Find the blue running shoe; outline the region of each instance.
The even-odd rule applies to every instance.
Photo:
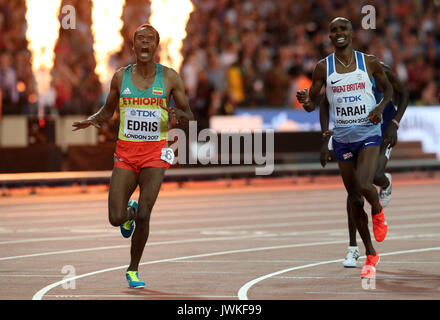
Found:
[[[134,230],[134,222],[135,218],[128,220],[123,224],[120,227],[121,233],[124,238],[129,238],[132,234]],[[138,202],[135,200],[130,200],[128,203],[128,207],[132,207],[135,215],[138,209]]]
[[[126,274],[126,278],[128,282],[130,288],[144,288],[145,286],[145,282],[141,281],[138,277],[138,272],[136,271],[127,271]]]

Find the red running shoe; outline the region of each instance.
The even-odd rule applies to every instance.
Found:
[[[388,229],[387,223],[384,216],[383,207],[381,211],[381,212],[375,215],[372,215],[373,227],[373,233],[375,238],[377,242],[382,242],[386,237]]]
[[[362,269],[361,274],[361,278],[368,278],[370,279],[375,277],[376,275],[376,266],[380,259],[378,254],[377,251],[375,256],[371,255],[368,255],[364,266]]]

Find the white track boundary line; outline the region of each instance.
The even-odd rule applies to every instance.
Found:
[[[39,253],[16,256],[0,257],[0,261],[10,260],[24,258],[53,255],[65,254],[85,252],[105,250],[114,249],[129,248],[132,244],[123,245],[109,246],[87,248],[66,250]],[[162,245],[171,244],[178,244],[196,242],[218,241],[233,240],[250,238],[261,237],[265,237],[272,236],[272,234],[255,234],[250,235],[246,235],[225,237],[201,238],[196,238],[181,240],[162,241],[158,242],[152,242],[148,243],[148,246]]]
[[[255,285],[255,284],[267,279],[287,272],[299,270],[327,264],[342,262],[345,260],[343,259],[337,259],[335,260],[323,261],[321,262],[299,266],[285,269],[274,272],[260,277],[255,279],[248,282],[239,289],[238,294],[238,300],[249,300],[247,294],[250,288]],[[411,253],[415,253],[431,251],[440,250],[440,247],[433,247],[429,248],[425,248],[409,250],[397,251],[379,254],[382,256],[394,255]],[[366,258],[366,256],[363,256],[359,258]]]
[[[239,253],[282,249],[289,248],[313,246],[317,246],[337,244],[346,243],[346,239],[342,241],[331,241],[308,243],[286,245],[265,247],[252,248],[214,252],[195,255],[172,258],[150,261],[141,263],[138,265],[146,265],[177,261],[196,258],[205,257],[215,256]],[[73,281],[79,279],[99,274],[118,270],[123,269],[128,267],[128,265],[122,265],[124,266],[119,266],[95,271],[72,277],[53,283],[41,289],[33,296],[32,300],[41,300],[47,292],[56,287],[65,283]],[[400,239],[409,238],[409,236],[403,236],[401,237],[391,237],[386,240],[396,240]],[[412,237],[421,237],[420,235],[416,235]]]
[[[344,232],[344,236],[347,229],[331,229],[327,230],[315,230],[298,232],[276,233],[270,233],[258,232],[251,234],[243,234],[239,236],[206,238],[196,238],[181,240],[176,240],[153,242],[149,242],[148,246],[164,245],[169,244],[178,244],[196,242],[198,242],[228,240],[267,237],[280,237],[319,234],[332,234]],[[109,246],[85,248],[64,250],[45,252],[15,256],[0,257],[0,261],[19,259],[43,256],[87,252],[104,250],[128,248],[131,245],[118,245],[114,246]],[[440,223],[432,224],[434,223],[427,223],[425,224],[406,225],[398,226],[394,226],[393,230],[405,229],[409,229],[417,227],[434,227],[440,225]],[[423,237],[427,237],[438,236],[439,234],[424,234]],[[405,237],[414,238],[414,236],[411,235],[407,236],[400,236],[403,238]]]
[[[238,205],[232,205],[235,201],[227,201],[226,206],[224,202],[212,203],[208,206],[193,205],[192,207],[182,208],[179,205],[166,207],[158,205],[154,208],[155,216],[158,215],[161,217],[181,217],[183,212],[186,216],[197,216],[201,214],[191,214],[195,211],[209,210],[210,213],[215,212],[223,213],[224,211],[228,211],[233,208],[235,209],[239,208],[243,210],[251,212],[255,211],[255,200],[252,205],[246,203]],[[4,214],[0,208],[1,217],[14,219],[21,218],[25,218],[29,221],[39,223],[45,223],[50,222],[61,217],[63,221],[91,221],[101,219],[100,216],[93,217],[85,216],[77,216],[76,213],[86,208],[77,208],[59,211],[54,209],[55,212],[52,214],[42,213],[40,208],[36,208],[32,214],[17,214],[8,212]],[[320,201],[312,204],[304,202],[298,202],[288,199],[281,201],[269,200],[258,202],[258,208],[277,209],[291,208],[296,205],[313,211],[332,208],[333,209],[344,208],[341,204],[340,200],[334,200],[334,197],[329,197],[325,199],[319,199]],[[416,198],[417,201],[412,200],[409,205],[398,207],[394,206],[387,209],[393,211],[399,211],[403,210],[408,211],[420,209],[420,206],[431,208],[438,208],[435,202],[430,202],[425,199]],[[107,207],[103,208],[97,208],[96,212],[93,207],[93,213],[107,212]],[[1,221],[0,226],[7,226],[12,223],[8,221]],[[180,215],[172,214],[166,214],[170,212],[178,211]]]
[[[185,220],[158,221],[152,220],[150,225],[154,228],[155,226],[174,225],[177,223],[187,224],[196,223],[208,223],[215,224],[215,222],[243,221],[254,221],[258,220],[262,221],[275,218],[283,218],[291,220],[297,218],[302,218],[311,216],[338,217],[341,215],[341,211],[337,210],[328,212],[322,215],[322,211],[311,212],[310,215],[304,214],[296,215],[288,213],[276,215],[238,217],[224,218],[191,219]],[[60,231],[81,232],[87,232],[91,233],[100,231],[105,232],[114,232],[110,226],[103,227],[102,223],[98,224],[94,224],[71,226],[50,227],[40,228],[36,227],[17,229],[14,232],[22,234],[35,233],[33,232]],[[221,228],[222,230],[247,229],[266,227],[274,227],[328,224],[342,223],[346,222],[346,218],[342,219],[333,218],[329,220],[306,221],[298,222],[283,222],[249,225],[242,225],[226,226]],[[389,218],[388,221],[391,225],[395,221],[414,220],[418,220],[422,218],[436,218],[440,217],[440,213],[437,213],[438,207],[432,208],[436,213],[414,215],[414,214],[405,215]],[[160,230],[155,233],[159,234],[164,234],[196,231],[197,233],[201,228],[180,228],[178,229],[170,229]],[[216,230],[220,227],[207,227],[203,230]],[[407,210],[413,213],[414,210]]]
[[[76,298],[101,298],[105,299],[112,298],[136,298],[144,300],[147,298],[163,298],[178,297],[183,295],[176,293],[177,294],[151,295],[46,295],[46,297],[65,298],[63,299]],[[223,296],[217,295],[218,296],[212,295],[190,295],[194,298],[207,299],[213,299],[211,298],[220,299],[237,298],[237,296],[226,296],[228,295]]]
[[[101,238],[114,237],[113,233],[109,234],[96,234],[90,235],[58,237],[36,238],[27,239],[11,240],[0,241],[0,245],[5,245],[23,243],[68,240],[75,240]],[[306,225],[305,222],[297,223],[257,224],[244,225],[236,226],[226,226],[221,228],[215,227],[207,227],[202,230],[223,230],[246,229],[266,227],[267,228],[271,227],[288,226],[293,225],[298,226],[299,224]],[[440,214],[434,213],[428,214],[396,216],[389,218],[389,222],[390,222],[408,219],[433,218],[440,216]],[[340,213],[337,211],[330,211],[326,213],[322,213],[322,211],[311,212],[311,213],[302,215],[288,214],[279,214],[278,217],[282,217],[291,216],[292,218],[308,216],[316,216],[321,215],[325,217],[328,216],[333,216]],[[188,228],[184,229],[171,229],[154,231],[155,234],[168,234],[173,233],[173,234],[185,232],[200,232],[202,228]],[[326,224],[330,222],[335,223],[342,223],[346,222],[346,219],[332,219],[331,221],[327,221]],[[108,233],[113,231],[110,229],[106,231],[101,224],[98,226]],[[156,221],[152,221],[152,226],[159,225]],[[53,230],[53,227],[48,229]],[[209,222],[213,222],[211,219]],[[314,222],[308,222],[313,224]],[[428,224],[432,226],[432,223]]]
[[[276,233],[270,233],[258,232],[251,234],[244,234],[239,236],[204,238],[196,238],[181,240],[176,240],[153,242],[149,242],[148,246],[189,243],[194,242],[217,241],[252,238],[271,237],[280,237],[317,234],[328,234],[344,232],[345,233],[346,229],[330,229],[328,230],[315,230],[298,232]],[[85,248],[43,252],[32,254],[14,256],[0,257],[0,261],[12,260],[17,259],[37,257],[44,256],[66,254],[86,252],[127,248],[131,245],[116,245],[114,246],[109,246]],[[440,223],[435,224],[429,223],[423,224],[394,226],[393,230],[404,229],[409,229],[415,227],[434,227],[440,224]],[[426,234],[422,236],[424,237],[438,236],[439,234]],[[411,235],[409,236],[401,236],[404,237],[408,237],[412,238],[415,237]]]

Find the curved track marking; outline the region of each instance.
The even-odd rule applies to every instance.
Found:
[[[138,265],[145,265],[161,263],[166,262],[171,262],[188,259],[204,257],[224,255],[231,254],[247,252],[251,252],[269,250],[289,248],[322,245],[336,244],[345,243],[346,240],[342,241],[332,241],[309,243],[288,245],[265,247],[243,249],[214,252],[202,254],[158,260],[141,263]],[[68,278],[51,284],[45,287],[40,290],[33,296],[32,300],[41,300],[46,293],[52,289],[67,282],[70,282],[74,280],[103,273],[108,272],[119,270],[128,267],[128,265],[124,265],[111,268],[104,269]]]
[[[260,277],[248,282],[240,288],[238,292],[238,296],[239,300],[249,300],[247,294],[250,288],[257,283],[267,279],[287,272],[294,271],[302,269],[309,268],[321,265],[335,263],[344,261],[344,259],[339,259],[335,260],[332,260],[315,263],[285,269],[274,272]],[[433,247],[431,248],[427,248],[408,250],[391,252],[385,253],[381,253],[381,256],[393,255],[422,252],[440,250],[440,247]],[[362,256],[361,258],[366,258],[366,256]]]
[[[273,250],[298,247],[319,246],[346,243],[346,240],[340,240],[338,241],[328,241],[308,243],[286,245],[265,247],[251,248],[216,252],[187,256],[172,258],[150,261],[141,263],[138,265],[146,265],[177,261],[196,258],[205,257],[216,256],[247,252],[252,252],[268,250]],[[128,267],[128,265],[124,265],[111,268],[103,269],[88,273],[68,278],[51,284],[41,289],[33,296],[32,300],[41,300],[47,292],[54,288],[67,282],[107,272],[119,270]],[[438,234],[432,234],[430,235],[422,236],[418,235],[410,236],[401,236],[391,237],[387,240],[393,240],[413,238],[438,236]]]

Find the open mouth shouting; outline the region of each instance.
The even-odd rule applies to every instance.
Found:
[[[141,47],[140,52],[140,57],[144,58],[148,58],[150,55],[151,51],[149,47]]]

